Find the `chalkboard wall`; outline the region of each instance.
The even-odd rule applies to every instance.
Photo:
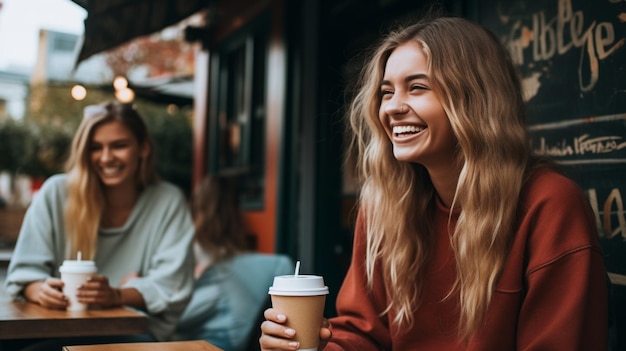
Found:
[[[611,309],[619,326],[620,339],[626,337],[626,229],[626,212],[624,208],[626,193],[626,45],[626,0],[558,0],[496,1],[480,0],[478,8],[479,21],[498,34],[506,44],[521,74],[529,111],[529,123],[535,150],[553,157],[562,167],[566,174],[579,183],[586,193],[595,212],[606,264],[612,284],[611,291],[614,297]],[[623,339],[614,350],[626,350]]]

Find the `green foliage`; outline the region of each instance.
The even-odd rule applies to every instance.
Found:
[[[29,167],[26,171],[27,174],[36,175],[47,177],[63,171],[63,167],[69,154],[72,138],[73,130],[59,126],[47,125],[38,125],[35,131],[37,140],[36,145],[36,152]]]
[[[148,104],[138,104],[138,110],[146,122],[147,126],[155,144],[156,162],[157,170],[161,177],[172,182],[180,187],[186,195],[190,194],[191,187],[192,149],[192,140],[193,136],[191,124],[189,118],[185,115],[185,111],[179,111],[169,114],[163,106]]]
[[[24,123],[10,119],[0,121],[0,171],[4,171],[15,172],[20,170],[29,163],[35,153],[35,146],[33,138],[33,134],[30,126]]]
[[[61,171],[71,142],[71,132],[57,126],[44,124],[32,121],[18,122],[12,120],[0,121],[0,170],[8,171],[12,173],[46,177]]]

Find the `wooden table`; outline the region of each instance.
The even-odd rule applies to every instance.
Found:
[[[30,302],[12,302],[5,299],[0,301],[0,339],[20,339],[45,338],[99,336],[141,334],[147,332],[147,317],[140,313],[123,307],[110,309],[80,311],[72,312],[61,310],[51,310]]]
[[[222,351],[221,349],[205,341],[196,340],[196,341],[164,342],[132,343],[124,343],[110,344],[92,345],[70,346],[65,346],[62,351]]]

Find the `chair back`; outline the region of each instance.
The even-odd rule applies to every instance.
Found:
[[[270,305],[269,288],[273,283],[273,276],[293,274],[294,266],[292,261],[288,256],[280,254],[245,253],[217,263],[207,269],[197,281],[193,296],[180,321],[174,339],[178,340],[203,339],[210,343],[229,351],[244,351],[259,350],[258,339],[264,310]]]

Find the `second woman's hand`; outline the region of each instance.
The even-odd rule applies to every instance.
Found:
[[[77,291],[77,298],[79,302],[104,307],[114,307],[122,305],[121,293],[119,289],[111,286],[110,285],[107,277],[100,275],[94,275],[79,287]]]
[[[265,320],[261,325],[262,334],[259,340],[260,346],[262,351],[279,350],[297,350],[300,346],[298,342],[294,340],[295,330],[284,325],[287,319],[285,315],[272,308],[268,308],[264,313]],[[333,335],[329,328],[329,324],[327,319],[324,319],[322,327],[320,331],[320,342],[318,350],[322,350]]]

